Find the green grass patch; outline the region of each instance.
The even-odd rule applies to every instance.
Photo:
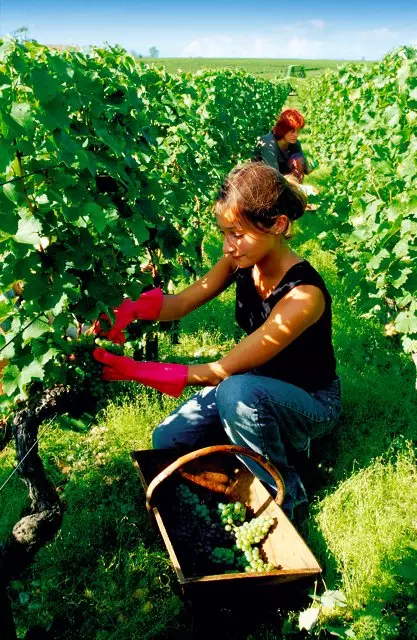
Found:
[[[39,552],[33,565],[20,580],[14,582],[10,591],[21,631],[34,624],[40,624],[45,628],[58,621],[68,638],[153,638],[168,628],[174,630],[181,624],[177,614],[183,609],[176,590],[174,574],[163,545],[150,524],[144,505],[144,496],[129,454],[135,448],[149,448],[152,428],[173,406],[173,400],[163,400],[157,392],[136,389],[134,395],[131,385],[125,385],[123,394],[103,411],[96,424],[84,435],[53,427],[41,438],[41,452],[48,474],[58,487],[61,499],[66,508],[62,527],[55,539]]]
[[[354,619],[353,627],[359,639],[398,637],[412,639],[417,631],[417,619],[413,613],[417,595],[417,499],[417,471],[415,450],[398,440],[384,457],[378,458],[343,482],[318,505],[316,511],[316,532],[326,550],[326,555],[332,554],[340,579],[340,587],[347,597],[351,613]],[[321,543],[311,535],[310,540],[316,547]]]

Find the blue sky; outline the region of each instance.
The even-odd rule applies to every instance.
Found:
[[[191,0],[174,1],[160,0],[146,1],[136,0],[18,0],[0,0],[0,35],[8,34],[23,26],[28,28],[30,37],[44,44],[100,45],[109,42],[146,55],[152,46],[157,47],[161,57],[255,57],[276,58],[285,57],[351,59],[378,59],[393,48],[404,44],[417,45],[417,3],[410,0],[353,0],[346,2],[323,0],[295,1],[271,0]]]

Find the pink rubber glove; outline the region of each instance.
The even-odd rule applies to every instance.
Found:
[[[187,383],[188,375],[188,366],[180,364],[167,364],[159,362],[138,362],[128,357],[115,355],[101,348],[96,348],[93,352],[94,358],[103,364],[103,368],[102,379],[109,381],[126,380],[132,380],[157,389],[162,392],[172,396],[177,397],[182,393]]]
[[[146,320],[155,320],[159,317],[163,301],[163,290],[159,287],[144,293],[135,301],[128,299],[124,300],[114,311],[115,315],[115,323],[107,333],[101,328],[99,319],[94,326],[93,331],[96,335],[100,335],[117,344],[123,344],[126,340],[123,330],[135,320],[139,319]],[[102,313],[101,318],[110,322],[109,317]]]

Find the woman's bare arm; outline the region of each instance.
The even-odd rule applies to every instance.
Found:
[[[276,304],[266,322],[254,332],[242,340],[227,354],[216,362],[198,365],[190,365],[188,369],[188,385],[216,385],[233,374],[242,373],[263,365],[287,346],[309,327],[319,320],[324,311],[325,303],[323,293],[317,287],[310,285],[301,285],[292,290]]]
[[[227,256],[221,258],[211,270],[207,274],[191,285],[179,293],[172,295],[164,295],[162,308],[158,320],[161,321],[168,321],[177,319],[183,317],[218,295],[222,292],[235,267],[231,258]]]

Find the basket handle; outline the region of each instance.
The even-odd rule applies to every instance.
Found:
[[[151,482],[148,487],[146,494],[146,506],[149,512],[152,508],[151,503],[155,489],[166,479],[179,468],[192,461],[198,458],[215,453],[237,454],[251,458],[258,463],[271,475],[275,482],[277,487],[277,494],[275,498],[275,503],[279,506],[283,505],[285,494],[285,487],[283,479],[280,473],[272,463],[259,454],[250,449],[235,445],[214,445],[193,451],[186,454],[176,460],[158,474]]]

